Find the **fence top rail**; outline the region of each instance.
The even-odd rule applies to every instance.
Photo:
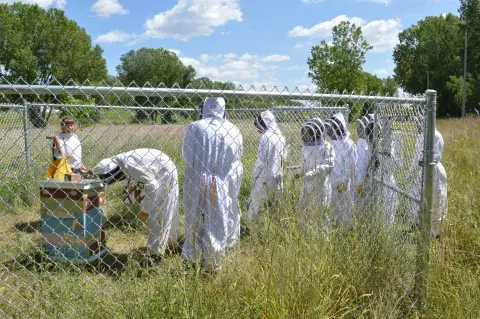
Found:
[[[4,108],[19,109],[23,109],[24,107],[23,105],[19,104],[14,104],[4,103],[6,104],[0,103],[0,108]]]
[[[285,98],[299,100],[312,100],[349,101],[382,103],[422,103],[426,102],[426,97],[394,97],[367,95],[339,94],[323,94],[306,92],[302,93],[297,90],[290,92],[288,90],[280,91],[232,90],[218,90],[196,89],[137,87],[119,87],[97,86],[72,86],[50,85],[28,85],[6,84],[0,84],[0,93],[7,94],[21,94],[25,95],[42,94],[56,94],[67,93],[73,95],[117,95],[128,94],[132,96],[161,96],[188,95],[202,97],[213,96],[217,95],[227,97],[272,98]]]
[[[32,103],[26,102],[27,106],[34,106],[58,108],[67,108],[71,107],[76,108],[92,108],[115,109],[141,109],[164,110],[182,111],[189,112],[198,111],[198,108],[182,108],[174,107],[146,106],[124,105],[112,105],[90,104],[75,104],[53,103]],[[263,108],[227,108],[226,112],[249,112],[270,110],[279,111],[336,111],[349,113],[350,111],[349,107],[339,106],[311,106],[307,105],[299,106],[273,106],[267,105]],[[26,105],[18,104],[0,104],[0,108],[16,108],[23,109]]]

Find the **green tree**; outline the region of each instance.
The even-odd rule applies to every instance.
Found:
[[[72,116],[79,125],[83,127],[87,127],[100,122],[103,117],[103,113],[99,108],[93,107],[96,104],[94,98],[88,98],[82,97],[82,99],[76,99],[71,96],[67,96],[61,100],[63,103],[71,105],[82,105],[82,107],[78,107],[74,106],[70,107],[62,108],[58,114],[60,119],[66,116]],[[84,105],[92,105],[92,107],[87,107]]]
[[[378,77],[367,72],[362,72],[362,76],[356,89],[361,92],[365,94],[380,94],[382,90],[383,86],[383,84],[382,79]]]
[[[463,77],[455,76],[449,76],[449,80],[446,85],[447,90],[453,95],[453,99],[457,105],[461,105],[463,98],[463,81],[464,81]],[[474,86],[473,84],[475,81],[469,73],[467,79],[467,88],[466,92],[467,101],[473,99],[473,92]]]
[[[429,77],[429,88],[437,90],[438,94],[438,113],[440,117],[448,114],[457,115],[461,114],[461,109],[455,97],[456,92],[452,92],[452,86],[447,86],[451,76],[463,76],[463,60],[462,55],[463,39],[461,29],[461,19],[449,13],[447,16],[427,17],[399,34],[399,44],[395,47],[393,55],[396,64],[394,78],[408,93],[423,94],[427,88],[427,73]]]
[[[395,80],[391,76],[383,79],[371,74],[367,72],[362,72],[362,78],[357,89],[359,91],[369,95],[371,94],[376,95],[390,96],[394,96],[397,92],[399,87]],[[364,115],[367,113],[372,113],[374,110],[374,104],[368,102],[363,103],[354,103],[351,107],[351,119],[355,119]]]
[[[309,76],[320,92],[327,91],[325,90],[343,92],[344,90],[351,92],[358,89],[359,84],[362,80],[362,66],[365,62],[367,52],[373,48],[364,39],[362,33],[361,28],[345,20],[333,28],[333,43],[329,44],[324,40],[318,45],[313,46],[311,50],[311,56],[307,62],[309,69]]]
[[[394,96],[397,94],[399,87],[398,83],[396,82],[394,78],[389,76],[389,77],[382,79],[382,85],[381,94],[390,96]]]
[[[467,65],[468,74],[467,79],[468,83],[467,86],[467,90],[471,90],[470,94],[467,94],[467,104],[466,106],[467,110],[471,110],[480,106],[480,0],[460,0],[461,5],[459,10],[460,16],[464,23],[462,33],[466,30],[468,36]],[[462,49],[462,58],[464,53]],[[461,87],[463,91],[463,82]]]
[[[124,85],[129,85],[133,82],[140,86],[144,85],[148,82],[150,86],[155,87],[161,86],[166,87],[171,87],[178,86],[184,88],[194,79],[196,72],[192,66],[185,66],[180,60],[175,53],[162,49],[142,48],[136,51],[132,50],[121,56],[121,64],[117,66],[118,77]],[[175,98],[169,97],[140,97],[135,98],[136,104],[144,107],[167,106],[172,107],[178,102]],[[162,121],[165,123],[173,123],[175,119],[172,112],[164,112],[160,113],[153,110],[138,110],[135,115],[134,120],[136,122],[148,120],[155,122],[158,114],[162,114]]]
[[[233,83],[231,82],[213,81],[207,77],[202,77],[200,78],[194,79],[189,85],[189,87],[197,89],[205,89],[224,90],[234,90],[238,87]]]
[[[52,84],[55,80],[61,83],[66,83],[71,79],[80,83],[88,79],[93,82],[99,81],[105,78],[107,74],[105,60],[102,56],[103,51],[99,45],[92,46],[91,39],[84,29],[78,26],[76,22],[67,18],[62,10],[54,8],[46,10],[36,5],[23,4],[18,2],[11,5],[0,4],[0,66],[0,75],[13,82],[21,76],[27,83],[40,84]],[[32,124],[38,127],[43,127],[50,117],[51,109],[31,107],[30,118]],[[51,96],[45,96],[41,99],[46,102],[50,102]]]

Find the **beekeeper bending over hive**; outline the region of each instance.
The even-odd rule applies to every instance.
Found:
[[[143,209],[147,215],[147,226],[149,230],[148,243],[148,256],[146,260],[149,264],[160,261],[166,249],[169,239],[174,243],[177,241],[179,229],[178,212],[178,199],[179,193],[177,171],[176,166],[170,158],[159,150],[151,149],[136,149],[131,151],[119,154],[110,158],[103,159],[95,168],[95,172],[106,185],[110,185],[114,183],[128,178],[145,184],[145,196],[142,202]]]

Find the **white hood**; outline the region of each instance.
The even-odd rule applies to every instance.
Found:
[[[440,162],[442,157],[443,147],[444,149],[444,143],[443,138],[439,131],[435,129],[434,146],[434,161]]]
[[[272,112],[267,110],[268,111],[263,111],[261,114],[261,116],[267,127],[267,131],[274,131],[278,129],[277,123],[274,116]]]
[[[97,166],[95,166],[94,171],[97,175],[103,175],[111,172],[117,168],[119,166],[113,162],[113,158],[105,158],[99,162]]]
[[[210,118],[214,117],[223,119],[225,114],[225,102],[224,98],[219,98],[207,97],[204,102],[202,113],[203,118]]]
[[[346,122],[343,114],[341,113],[336,113],[338,114],[334,114],[332,117],[336,118],[340,123],[342,127],[341,128],[343,132],[342,138],[350,136],[350,132],[349,132],[347,123]]]

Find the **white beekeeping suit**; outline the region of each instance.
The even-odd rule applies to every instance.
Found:
[[[283,191],[283,170],[287,152],[286,141],[277,125],[274,115],[269,111],[263,111],[254,124],[262,134],[259,145],[257,158],[254,169],[253,176],[254,184],[249,199],[249,205],[246,218],[250,220],[258,216],[268,194],[269,199],[270,199]]]
[[[236,126],[225,119],[225,100],[221,98],[206,98],[202,110],[203,118],[189,125],[186,129],[182,150],[184,159],[186,163],[184,178],[185,241],[182,252],[182,258],[188,262],[200,263],[208,271],[216,271],[222,266],[229,235],[231,222],[231,216],[229,212],[233,202],[238,194],[230,193],[233,173],[239,171],[233,166],[240,161],[242,154],[242,138],[240,132]]]
[[[395,172],[401,160],[401,150],[398,149],[399,143],[394,142],[393,121],[389,118],[384,121],[385,125],[380,126],[381,130],[380,134],[382,137],[380,140],[380,148],[377,153],[379,163],[379,167],[376,171],[376,178],[380,180],[380,184],[377,183],[376,203],[379,205],[380,213],[384,216],[384,220],[388,226],[394,222],[398,207],[398,197],[397,192],[384,185],[396,186]]]
[[[332,145],[328,142],[324,140],[325,127],[323,123],[320,119],[309,119],[301,128],[301,137],[304,144],[302,148],[303,165],[300,170],[304,177],[304,181],[299,200],[299,210],[301,211],[310,209],[315,211],[330,206],[331,198],[331,186],[330,177],[332,169],[334,165],[335,154]]]
[[[176,244],[179,233],[178,206],[178,200],[179,192],[177,170],[175,165],[167,155],[157,149],[144,149],[136,149],[128,152],[122,153],[110,158],[103,159],[95,168],[95,170],[101,180],[107,185],[120,181],[128,177],[133,180],[144,183],[145,187],[145,196],[142,202],[143,208],[148,215],[147,226],[149,230],[148,243],[148,247],[150,255],[163,255],[165,251],[169,239]]]
[[[346,122],[342,113],[337,113],[328,120],[329,129],[327,130],[328,134],[331,139],[335,155],[334,167],[331,176],[332,198],[332,207],[336,225],[345,223],[349,226],[353,226],[353,196],[352,187],[354,187],[357,156],[356,148],[354,143],[351,139]]]
[[[436,237],[441,235],[441,228],[443,220],[446,218],[448,209],[447,188],[447,175],[441,161],[444,145],[443,137],[438,130],[435,130],[434,143],[434,159],[435,165],[433,181],[433,190],[434,194],[433,205],[433,214],[431,224],[431,235]],[[414,197],[420,199],[421,195],[422,181],[423,179],[421,167],[418,162],[423,161],[424,135],[422,133],[422,124],[416,123],[420,133],[416,141],[416,155],[413,159],[412,166],[415,170],[416,176],[412,191]],[[420,205],[412,201],[412,211],[416,220],[418,221],[420,210]]]
[[[373,133],[368,127],[373,127],[369,122],[373,124],[367,116],[361,118],[356,120],[358,140],[356,146],[357,152],[356,173],[355,201],[359,210],[365,209],[370,203],[371,187],[369,187],[371,177],[369,173],[369,168],[371,168],[370,162],[372,154],[372,149]]]
[[[240,190],[243,177],[243,166],[241,160],[243,144],[242,135],[238,135],[236,139],[236,143],[240,144],[240,149],[237,153],[235,162],[233,162],[231,170],[228,174],[229,184],[229,191],[230,197],[232,201],[231,205],[229,209],[228,226],[227,247],[230,248],[234,247],[240,240],[240,225],[241,209],[239,199]]]

